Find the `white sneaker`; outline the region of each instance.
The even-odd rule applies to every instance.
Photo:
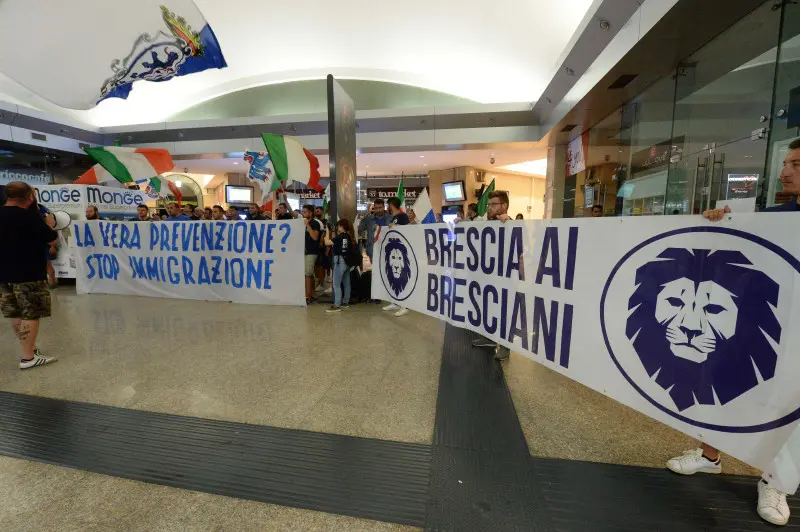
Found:
[[[757,510],[760,517],[766,521],[772,524],[781,526],[787,524],[790,516],[790,510],[786,498],[786,494],[776,489],[771,487],[765,482],[761,480],[758,483],[758,503]]]
[[[21,370],[29,369],[35,367],[42,366],[57,361],[56,357],[49,357],[43,356],[42,352],[37,348],[34,353],[33,359],[29,360],[20,360],[19,366]]]
[[[407,315],[409,312],[410,311],[406,308],[400,308],[400,310],[395,313],[394,316],[397,317],[401,317]]]
[[[385,311],[391,311],[400,309],[401,308],[397,305],[393,303],[383,307],[382,310]]]
[[[702,448],[690,451],[685,451],[683,455],[678,457],[673,458],[667,461],[666,467],[676,473],[684,475],[692,475],[699,472],[704,473],[717,474],[721,473],[721,461],[714,463],[703,456]]]

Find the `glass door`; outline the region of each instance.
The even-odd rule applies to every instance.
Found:
[[[773,9],[774,2],[766,2],[686,59],[676,71],[676,94],[672,141],[674,153],[669,182],[666,212],[699,213],[713,206],[721,199],[730,198],[730,183],[766,183],[764,167],[767,155],[766,137],[769,129],[778,53],[777,47],[782,11]]]

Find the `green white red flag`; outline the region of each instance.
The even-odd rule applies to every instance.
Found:
[[[143,182],[173,169],[174,164],[170,153],[164,149],[117,147],[94,147],[85,149],[86,153],[98,164],[79,177],[74,184],[93,184],[109,186],[115,186],[110,182],[115,181],[121,184]],[[98,165],[105,171],[98,169]]]
[[[272,191],[278,190],[287,183],[293,181],[304,184],[313,189],[319,191],[323,190],[319,183],[320,177],[318,159],[301,145],[297,139],[293,137],[271,134],[261,134],[275,172],[275,178],[272,183]]]

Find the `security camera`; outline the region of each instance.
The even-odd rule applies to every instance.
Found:
[[[490,164],[494,165],[495,163],[495,158],[493,157],[492,156],[489,160]]]

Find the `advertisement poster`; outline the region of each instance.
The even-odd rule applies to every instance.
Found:
[[[149,197],[142,191],[99,186],[75,185],[35,185],[37,202],[53,212],[60,211],[66,212],[73,221],[84,220],[86,208],[91,204],[97,207],[101,218],[108,219],[125,220],[135,218],[137,205],[146,203]],[[76,261],[70,246],[73,235],[73,224],[59,231],[58,255],[52,262],[58,278],[76,278]]]
[[[799,482],[800,445],[788,444],[800,418],[800,391],[795,382],[800,370],[800,328],[792,325],[800,322],[800,242],[785,213],[733,214],[730,221],[713,224],[697,216],[532,221],[403,226],[386,231],[374,253],[372,296],[433,316],[491,339],[578,382],[764,471],[777,488],[793,494]]]

